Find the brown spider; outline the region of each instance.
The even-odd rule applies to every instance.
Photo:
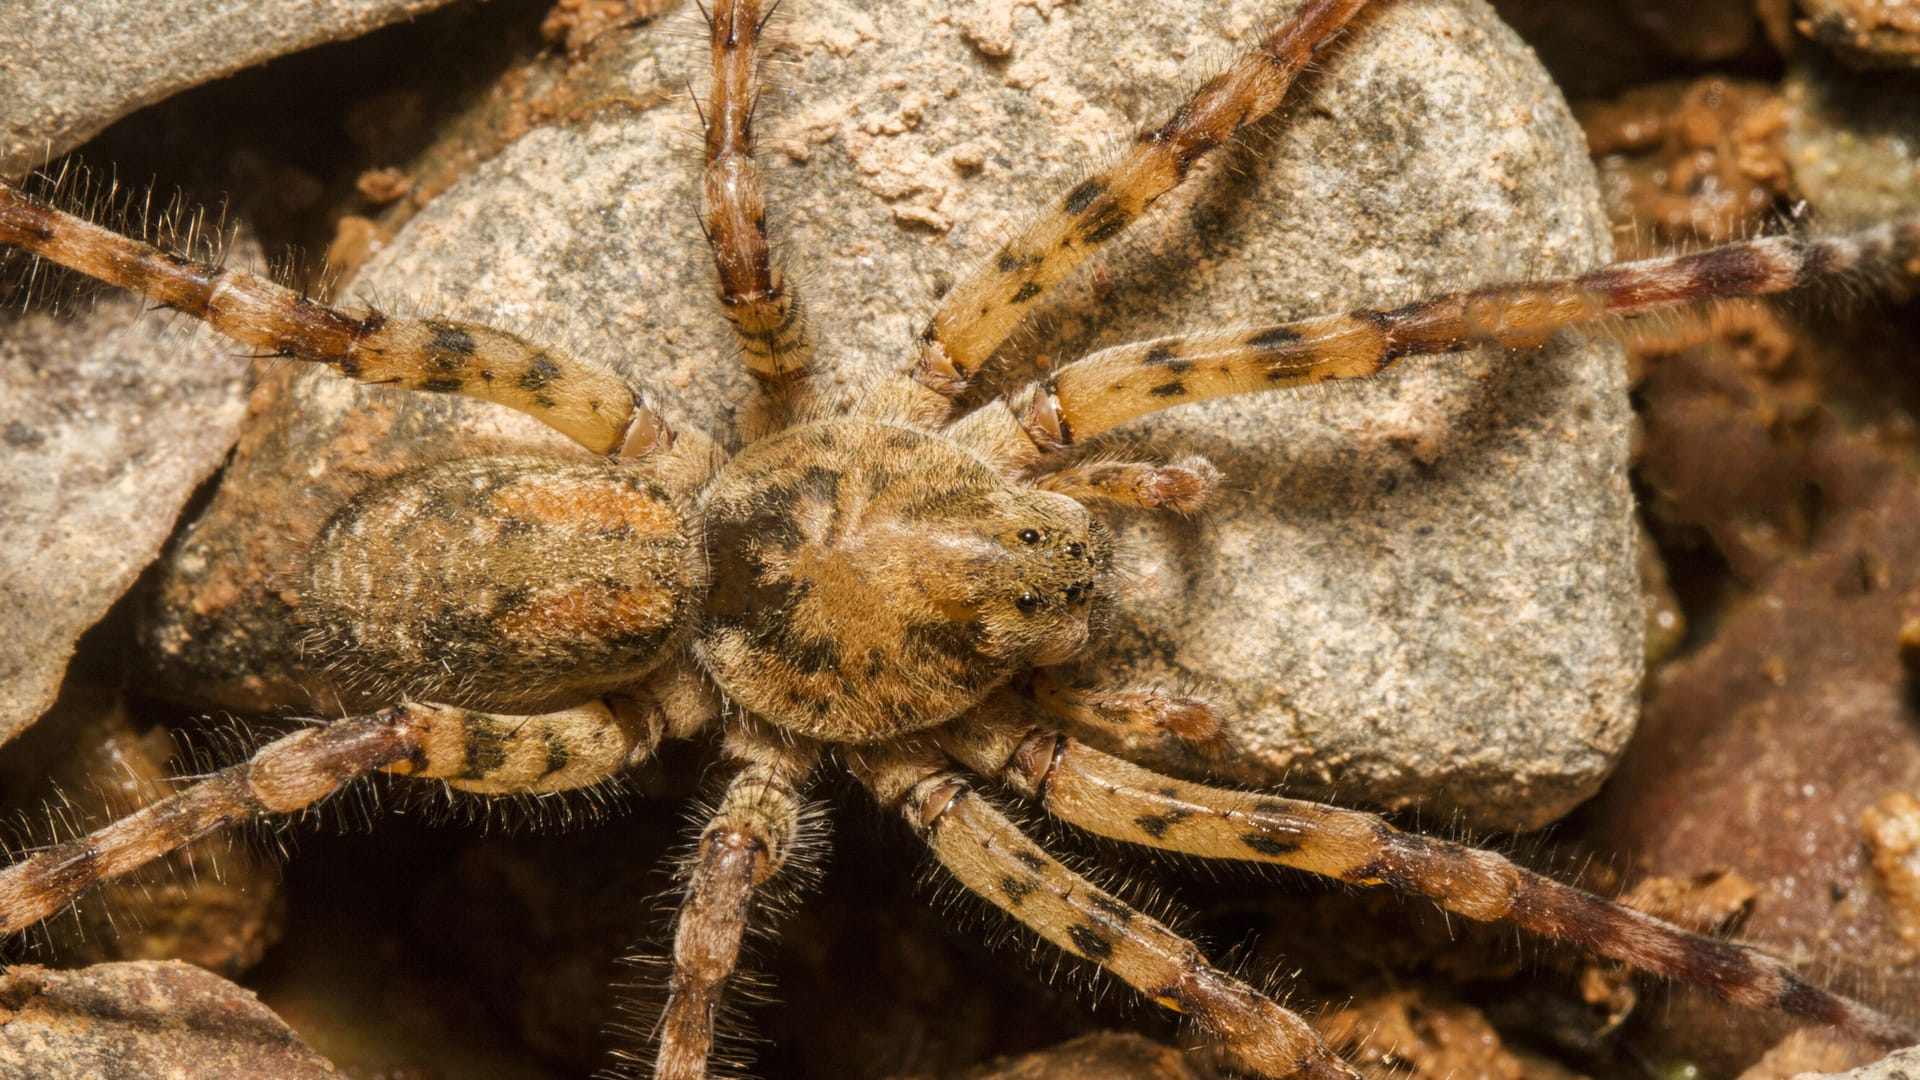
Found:
[[[1105,349],[955,418],[955,404],[1037,302],[1244,126],[1275,110],[1295,78],[1364,5],[1362,0],[1311,0],[1106,167],[1077,182],[948,292],[901,365],[842,406],[829,395],[804,308],[769,251],[752,131],[761,4],[715,4],[703,214],[726,316],[765,398],[753,438],[734,454],[655,409],[672,394],[633,384],[597,362],[474,322],[333,310],[246,273],[167,255],[0,186],[0,241],[198,318],[241,343],[370,383],[484,398],[533,415],[592,455],[454,457],[397,474],[359,493],[320,530],[294,583],[310,648],[350,692],[388,705],[269,743],[249,759],[88,836],[51,846],[0,872],[0,932],[20,931],[85,891],[234,821],[299,811],[375,771],[431,779],[481,795],[551,792],[598,784],[644,761],[662,741],[718,729],[733,775],[699,842],[678,924],[655,1075],[702,1077],[753,894],[781,871],[800,829],[807,779],[833,756],[918,832],[954,879],[1046,939],[1193,1019],[1239,1067],[1263,1076],[1355,1076],[1293,1013],[1213,966],[1182,938],[1053,859],[975,790],[973,776],[995,779],[1068,823],[1123,841],[1205,857],[1279,863],[1358,885],[1391,885],[1474,919],[1503,919],[1658,973],[1693,980],[1746,1007],[1783,1010],[1890,1044],[1911,1038],[1898,1023],[1810,984],[1764,953],[1699,936],[1519,868],[1497,855],[1401,832],[1368,813],[1173,780],[1087,746],[1075,732],[1143,728],[1201,740],[1218,726],[1206,702],[1147,690],[1072,691],[1041,670],[1081,655],[1111,593],[1112,538],[1090,506],[1195,511],[1216,481],[1204,461],[1060,463],[1064,453],[1138,416],[1195,400],[1376,375],[1407,355],[1538,346],[1556,328],[1720,296],[1763,294],[1920,251],[1920,222],[1899,222],[1834,240],[1760,239],[1686,255],[1247,330],[1200,333]]]

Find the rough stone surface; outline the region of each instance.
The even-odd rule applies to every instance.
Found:
[[[112,295],[73,319],[45,313],[0,313],[0,681],[0,742],[9,738],[51,706],[76,641],[121,596],[159,551],[190,494],[220,464],[237,434],[245,400],[246,369],[234,361],[231,346],[195,325],[141,317],[139,301]]]
[[[1787,137],[1794,180],[1817,211],[1839,222],[1874,221],[1920,209],[1920,77],[1897,79],[1884,74],[1860,74],[1816,56],[1804,56],[1793,66],[1783,86],[1789,107]]]
[[[0,89],[0,176],[15,175],[45,159],[65,153],[126,114],[178,91],[293,51],[351,37],[443,5],[448,0],[282,0],[236,5],[217,0],[188,0],[158,4],[137,0],[14,0],[0,9]]]
[[[1231,775],[1384,804],[1424,803],[1484,825],[1537,827],[1593,791],[1631,728],[1641,646],[1625,471],[1626,405],[1616,353],[1606,346],[1565,342],[1542,354],[1429,361],[1375,385],[1190,408],[1135,425],[1108,446],[1152,454],[1208,453],[1227,473],[1222,496],[1201,521],[1126,521],[1127,595],[1107,653],[1121,677],[1174,683],[1219,695],[1234,713],[1244,748]],[[1090,348],[1187,328],[1254,323],[1366,303],[1392,305],[1437,289],[1570,270],[1606,259],[1605,230],[1578,132],[1528,52],[1480,3],[1394,3],[1368,22],[1297,95],[1290,121],[1223,153],[1115,258],[1052,303],[1049,324],[1008,352],[1000,386]],[[783,90],[760,123],[777,222],[818,322],[825,357],[848,382],[899,362],[938,291],[1117,140],[1167,111],[1171,90],[1251,39],[1266,5],[1014,7],[1011,38],[940,5],[862,5],[798,4],[780,25]],[[674,93],[695,63],[688,25],[667,20],[600,49],[569,74],[570,125],[535,127],[424,208],[353,286],[400,307],[444,308],[572,342],[650,378],[681,418],[732,436],[731,417],[750,393],[713,304],[707,257],[693,217],[692,110]],[[291,598],[271,588],[334,505],[367,480],[424,457],[557,442],[521,416],[462,400],[418,401],[307,375],[289,378],[280,408],[252,430],[220,499],[169,568],[154,645],[164,676],[182,690],[249,706],[313,692],[287,630]]]
[[[1806,17],[1801,23],[1808,35],[1851,64],[1861,67],[1920,67],[1920,3],[1915,0],[1799,0],[1798,5]]]
[[[1829,1073],[1803,1073],[1795,1080],[1920,1080],[1920,1046],[1896,1052],[1877,1062],[1850,1071]]]
[[[308,1049],[293,1032],[250,993],[196,966],[177,962],[136,962],[98,965],[70,972],[20,964],[0,974],[0,1075],[51,1080],[233,1080],[268,1077],[284,1080],[314,1080],[341,1076],[331,1064]]]
[[[1912,1021],[1920,993],[1920,943],[1901,933],[1915,918],[1906,808],[1920,789],[1920,725],[1915,724],[1914,685],[1899,657],[1899,630],[1920,608],[1920,490],[1912,483],[1910,436],[1889,440],[1886,431],[1911,431],[1908,395],[1887,393],[1887,375],[1910,362],[1905,334],[1869,322],[1810,335],[1773,361],[1736,343],[1684,349],[1652,358],[1640,387],[1649,513],[1665,533],[1703,536],[1742,588],[1742,598],[1719,615],[1710,642],[1658,671],[1635,744],[1592,809],[1592,840],[1600,850],[1633,852],[1632,874],[1680,877],[1732,868],[1754,885],[1752,907],[1737,929],[1742,938],[1790,956],[1816,980]],[[1777,1025],[1712,1023],[1726,1008],[1703,991],[1679,990],[1648,1026],[1669,1053],[1709,1070],[1746,1062],[1780,1035]],[[1724,499],[1696,493],[1753,493]]]

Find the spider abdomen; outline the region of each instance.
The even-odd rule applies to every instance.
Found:
[[[559,707],[632,684],[654,667],[697,603],[706,575],[687,506],[664,486],[630,468],[608,463],[493,457],[440,463],[402,473],[357,497],[328,522],[311,549],[300,605],[322,659],[346,680],[391,694],[481,709],[525,712]]]

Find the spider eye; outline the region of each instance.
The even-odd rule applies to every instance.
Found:
[[[1037,610],[1041,605],[1041,598],[1033,592],[1026,592],[1020,595],[1015,602],[1017,608],[1023,613],[1031,613]]]
[[[1019,539],[1023,542],[1030,545],[1039,543],[1041,539],[1041,535],[1036,529],[1028,528],[1020,531],[1018,535]]]

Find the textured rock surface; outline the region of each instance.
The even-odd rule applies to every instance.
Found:
[[[1624,466],[1626,407],[1616,355],[1606,346],[1566,345],[1538,355],[1433,361],[1375,386],[1187,409],[1136,426],[1110,445],[1156,454],[1207,453],[1227,471],[1224,494],[1203,520],[1127,522],[1128,596],[1110,646],[1124,676],[1196,687],[1228,702],[1247,750],[1236,776],[1389,804],[1424,802],[1482,824],[1538,826],[1592,791],[1630,730],[1641,645]],[[1110,264],[1084,276],[1002,366],[1002,384],[1092,347],[1194,327],[1272,320],[1360,303],[1393,304],[1436,289],[1566,270],[1604,260],[1607,244],[1580,139],[1544,74],[1483,5],[1429,1],[1394,4],[1356,34],[1297,97],[1290,122],[1223,154]],[[1067,188],[1083,163],[1170,107],[1171,90],[1255,34],[1264,5],[1013,7],[1011,32],[937,5],[848,6],[824,1],[796,6],[781,25],[784,91],[761,122],[776,218],[818,321],[825,354],[847,381],[898,362],[934,296],[1036,205]],[[497,321],[578,344],[650,376],[683,417],[726,434],[748,391],[713,305],[707,258],[693,220],[692,109],[674,97],[697,48],[685,23],[643,29],[591,54],[562,88],[572,125],[535,128],[427,206],[354,284],[356,291]],[[556,442],[523,418],[465,401],[417,401],[299,376],[272,420],[253,428],[219,501],[169,570],[155,642],[166,677],[180,689],[247,704],[299,696],[313,683],[289,644],[287,597],[269,588],[332,507],[367,480],[425,456]]]
[[[1805,32],[1848,62],[1861,67],[1920,67],[1920,4],[1910,0],[1799,0],[1798,5],[1805,15]]]
[[[54,971],[26,964],[0,974],[0,1075],[48,1080],[147,1078],[158,1080],[238,1080],[268,1076],[281,1080],[313,1080],[340,1076],[333,1066],[310,1050],[250,993],[202,969],[180,962],[138,962],[100,965],[73,971]]]
[[[246,371],[234,361],[232,347],[192,324],[138,316],[142,305],[131,297],[111,296],[73,320],[47,314],[0,313],[0,508],[0,695],[0,742],[10,737],[51,706],[78,636],[104,614],[156,555],[190,494],[219,465],[236,436],[244,406]]]
[[[1655,675],[1641,733],[1593,809],[1593,837],[1600,850],[1633,852],[1632,873],[1679,877],[1732,868],[1754,885],[1755,895],[1739,936],[1789,954],[1819,980],[1911,1019],[1920,994],[1920,941],[1902,932],[1916,923],[1914,876],[1910,865],[1912,796],[1920,794],[1920,727],[1914,723],[1914,683],[1898,657],[1900,628],[1920,610],[1920,496],[1911,474],[1911,448],[1882,434],[1905,429],[1906,395],[1886,393],[1887,376],[1911,362],[1907,338],[1869,322],[1812,335],[1774,356],[1735,344],[1687,348],[1651,358],[1640,390],[1645,438],[1641,478],[1650,494],[1649,511],[1664,532],[1705,536],[1742,589],[1743,598],[1720,613],[1710,641]],[[1751,1060],[1780,1031],[1706,1021],[1725,1009],[1703,992],[1679,991],[1649,1026],[1669,1037],[1667,1051],[1708,1068]]]
[[[1876,220],[1920,208],[1920,78],[1895,79],[1885,74],[1858,74],[1814,55],[1797,61],[1784,85],[1788,105],[1788,143],[1794,179],[1816,210],[1840,222]]]
[[[1920,1080],[1920,1048],[1911,1048],[1897,1052],[1877,1062],[1849,1071],[1833,1073],[1805,1073],[1795,1080]]]
[[[442,5],[448,0],[282,0],[236,5],[216,0],[184,0],[157,5],[141,0],[16,0],[0,7],[0,83],[0,176],[15,175],[47,158],[65,153],[124,115],[178,91],[296,50],[347,38]]]

